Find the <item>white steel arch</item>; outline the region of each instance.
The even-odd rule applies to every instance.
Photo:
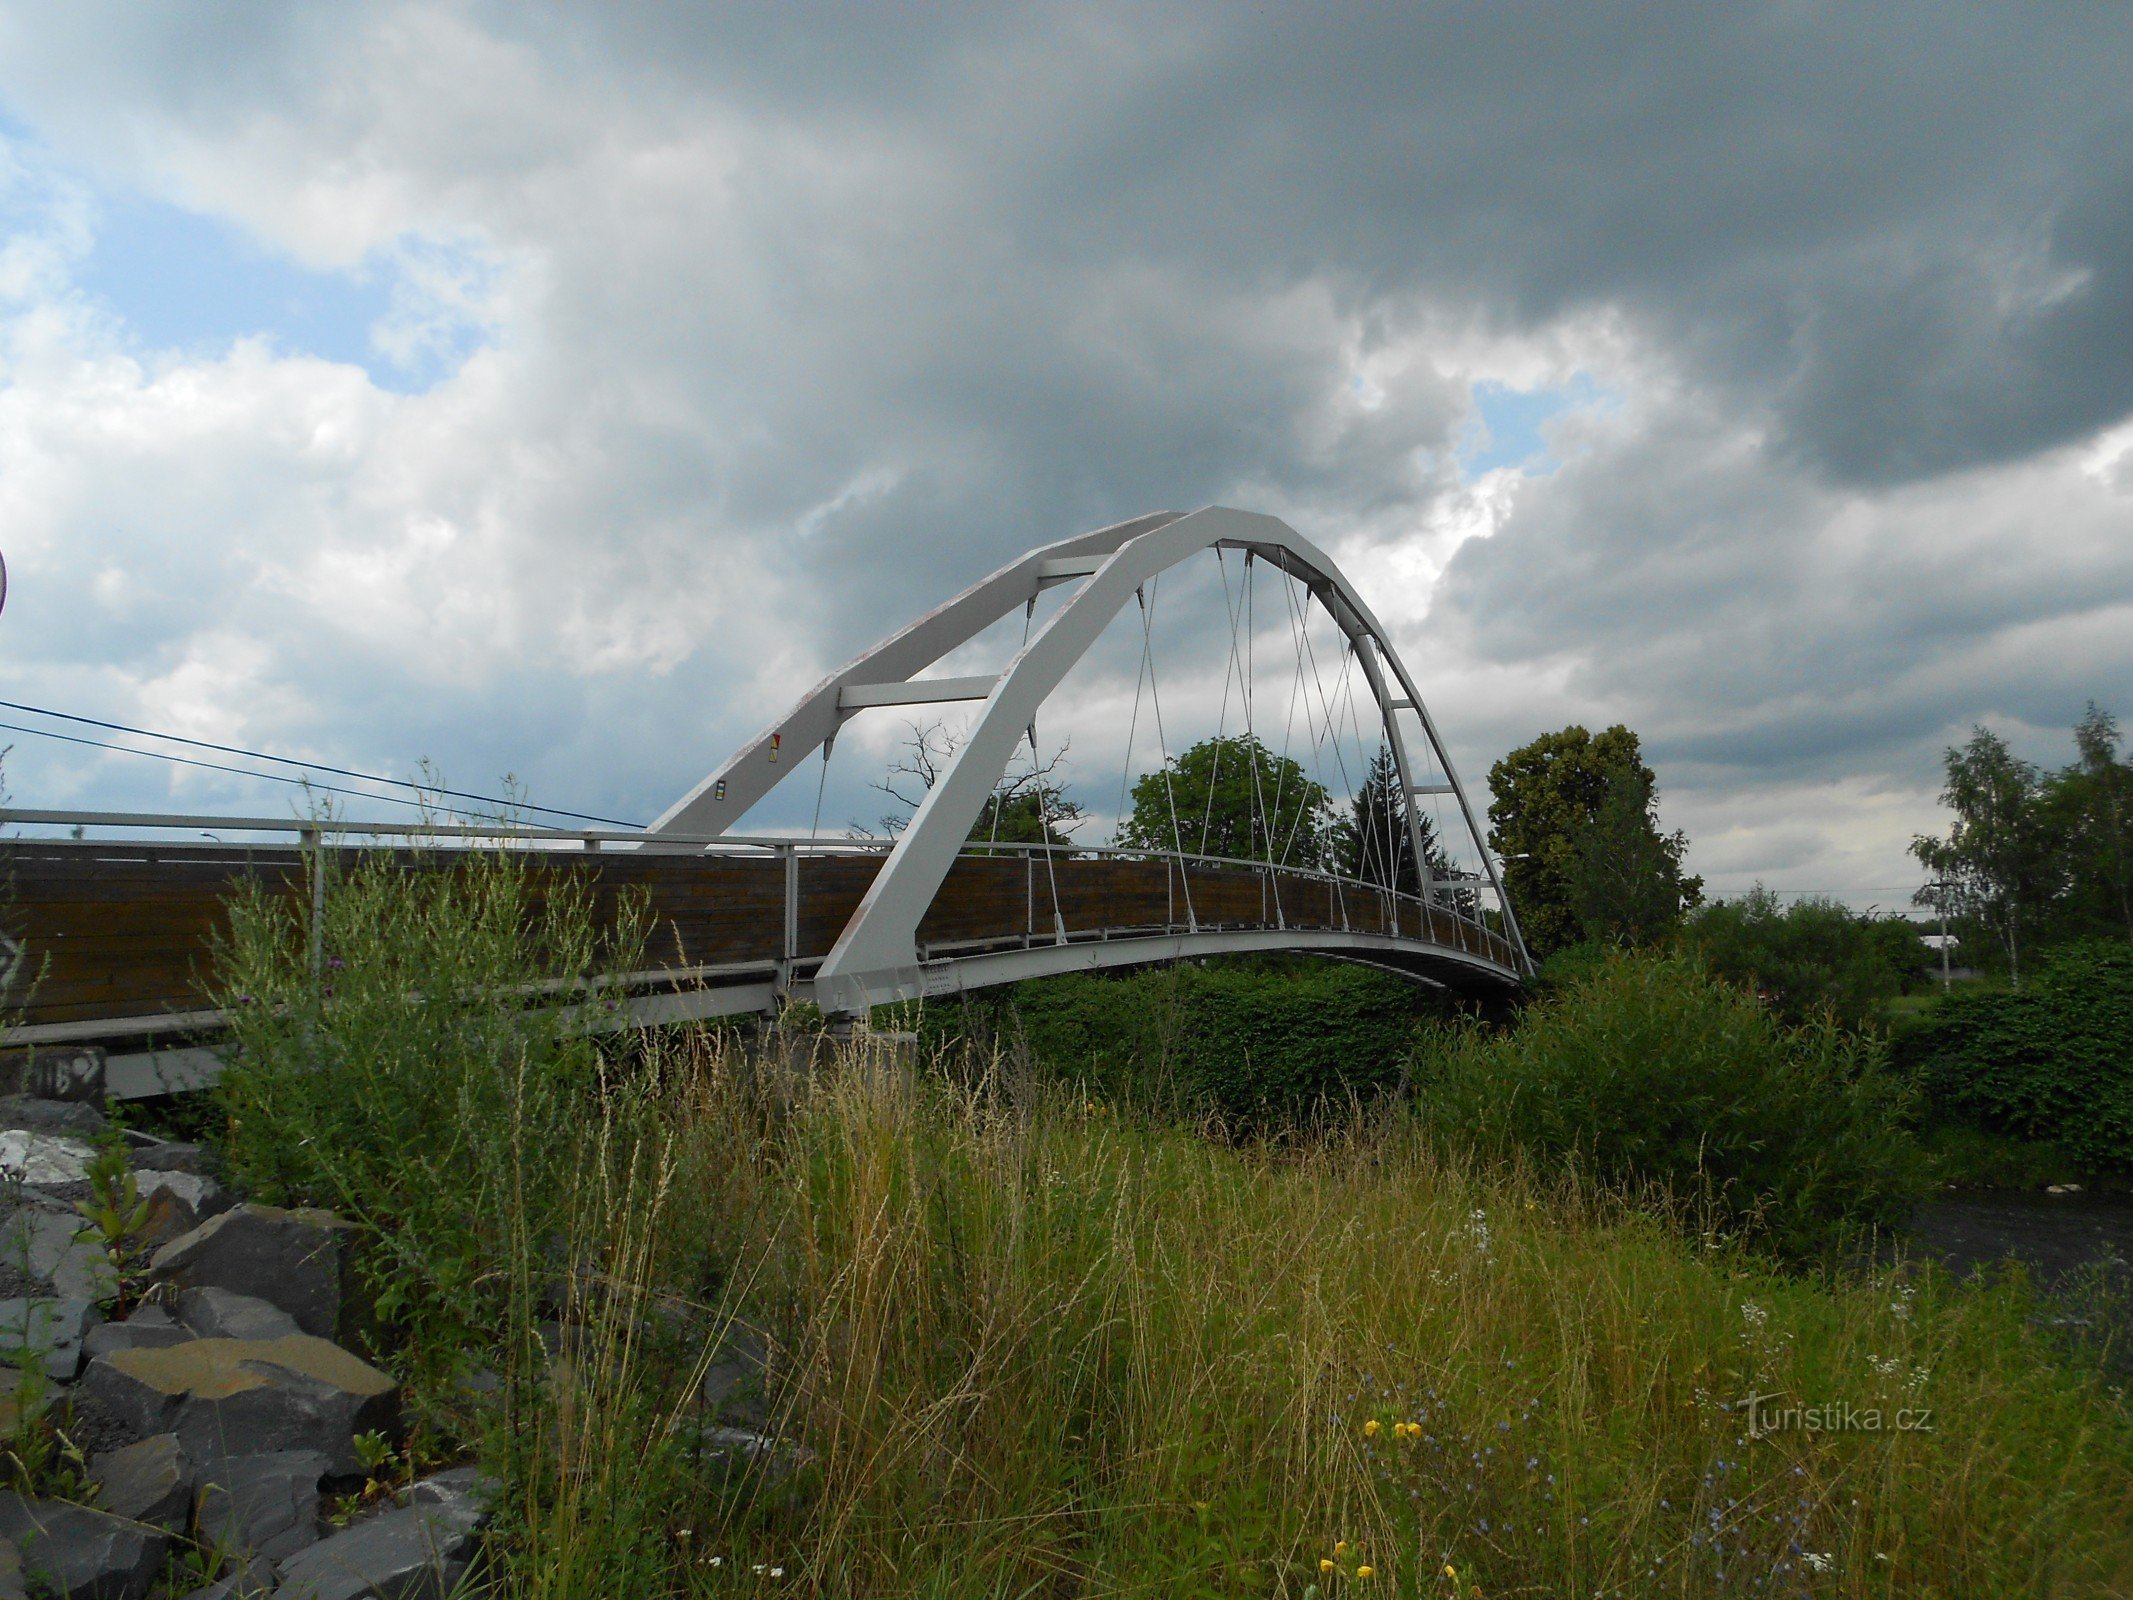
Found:
[[[1530,967],[1500,874],[1420,692],[1367,605],[1326,554],[1275,517],[1219,506],[1192,513],[1155,513],[1041,548],[1003,567],[831,675],[657,819],[652,833],[719,835],[807,755],[831,742],[845,718],[866,707],[983,699],[977,723],[936,779],[815,977],[814,994],[826,1013],[852,1015],[875,1004],[925,993],[915,934],[924,915],[1041,705],[1148,580],[1209,547],[1239,550],[1301,579],[1350,640],[1380,710],[1408,802],[1409,842],[1427,896],[1431,888],[1415,796],[1450,793],[1504,914],[1505,930]],[[919,673],[1055,583],[1078,582],[1081,588],[1032,636],[997,678],[924,680]],[[1419,782],[1395,712],[1413,710],[1446,781],[1440,785]]]

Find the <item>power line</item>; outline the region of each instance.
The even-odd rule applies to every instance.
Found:
[[[0,707],[217,752],[296,767],[429,794],[471,800],[490,805],[634,829],[640,825],[633,822],[413,782],[211,742],[0,699]],[[131,753],[195,767],[292,784],[304,784],[302,780],[56,733],[48,730],[1,722],[0,728],[123,753]],[[309,786],[327,792],[408,805],[422,804],[392,796],[379,796],[312,782]]]

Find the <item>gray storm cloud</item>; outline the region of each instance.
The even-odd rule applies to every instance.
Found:
[[[0,96],[21,147],[78,174],[87,193],[139,192],[220,218],[323,274],[401,273],[432,321],[474,328],[475,354],[424,393],[382,394],[357,371],[274,345],[158,352],[54,269],[7,300],[0,489],[46,609],[20,621],[8,681],[62,703],[399,766],[427,752],[461,775],[517,769],[545,796],[648,815],[824,666],[1028,544],[1151,508],[1225,500],[1275,509],[1387,585],[1375,598],[1427,678],[1470,775],[1511,743],[1581,715],[1645,728],[1691,827],[1726,833],[1726,871],[1890,873],[1904,828],[1930,826],[1934,750],[1978,716],[2052,736],[2092,694],[2133,712],[2133,502],[2121,429],[2133,403],[2133,20],[2107,7],[1955,14],[1925,6],[1347,8],[553,8],[405,5],[260,13],[254,7],[0,11]],[[1582,372],[1607,396],[1552,423],[1550,466],[1469,483],[1456,462],[1478,380],[1547,390]],[[1811,848],[1773,792],[1854,786],[1815,805]],[[164,780],[54,767],[77,792]],[[407,264],[442,259],[479,266],[443,290]],[[58,223],[17,211],[18,234],[56,239]]]

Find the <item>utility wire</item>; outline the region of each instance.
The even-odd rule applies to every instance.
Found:
[[[381,784],[503,807],[635,829],[638,823],[418,783],[181,736],[0,699],[0,707],[159,740]],[[11,730],[232,773],[284,782],[302,782],[292,779],[111,744],[10,724],[0,724]],[[391,799],[393,803],[420,804],[313,783],[315,788],[362,798]]]
[[[0,728],[108,751],[143,755],[173,763],[304,787],[319,791],[418,807],[422,802],[394,796],[382,796],[321,783],[307,783],[304,779],[266,773],[152,751],[146,751],[100,741],[0,721]]]

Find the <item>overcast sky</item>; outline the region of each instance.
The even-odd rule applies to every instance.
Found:
[[[95,6],[0,10],[0,541],[12,581],[0,627],[0,697],[400,775],[425,756],[469,789],[518,773],[540,802],[648,818],[837,661],[1024,548],[1149,510],[1225,503],[1272,511],[1336,554],[1391,627],[1470,782],[1510,746],[1572,721],[1634,726],[1713,886],[1824,889],[1892,905],[1917,881],[1904,844],[1937,825],[1938,752],[1981,720],[2052,765],[2090,697],[2133,719],[2133,14],[2123,6],[1362,6]],[[4,733],[18,804],[287,812],[273,786]],[[840,750],[831,814],[857,813],[885,733]],[[1093,788],[1118,781],[1099,729],[1076,746]],[[802,784],[760,820],[805,825],[815,795]]]

